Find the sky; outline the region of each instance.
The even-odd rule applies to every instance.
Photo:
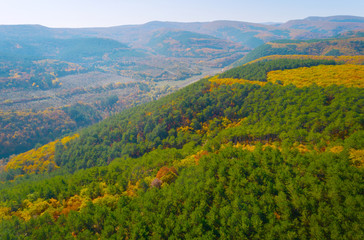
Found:
[[[358,0],[246,0],[0,0],[0,25],[21,24],[38,24],[50,27],[69,27],[73,28],[82,27],[103,27],[136,24],[142,24],[151,21],[203,22],[218,20],[231,20],[260,23],[265,22],[284,22],[294,19],[300,19],[311,16],[353,15],[364,17],[364,0]]]

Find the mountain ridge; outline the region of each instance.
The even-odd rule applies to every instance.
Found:
[[[77,36],[101,37],[111,38],[122,42],[131,43],[135,42],[143,36],[150,36],[153,32],[164,29],[194,31],[198,33],[210,35],[228,40],[232,40],[246,44],[249,38],[257,37],[259,40],[268,41],[279,39],[286,37],[296,39],[307,39],[323,37],[328,37],[348,31],[353,30],[364,29],[364,17],[356,16],[336,15],[338,16],[320,17],[309,17],[302,19],[291,20],[280,24],[269,25],[258,23],[228,20],[219,20],[207,22],[181,22],[159,21],[153,21],[142,24],[124,25],[105,27],[99,27],[95,28],[91,27],[83,28],[52,28],[40,25],[0,25],[0,36],[4,36],[4,28],[8,28],[30,27],[41,28],[44,34],[53,34],[53,36],[73,37]],[[236,31],[234,37],[226,35],[227,31],[226,27],[230,27]],[[278,30],[283,31],[291,28],[289,35],[277,32]],[[312,26],[316,27],[316,33],[312,33]],[[241,33],[250,33],[250,35],[241,35]]]

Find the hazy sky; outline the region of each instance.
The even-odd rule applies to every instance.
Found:
[[[311,16],[351,15],[364,16],[364,0],[0,0],[0,24],[39,24],[51,27],[93,27],[111,26],[131,24],[140,24],[155,20],[188,22],[222,20],[234,20],[252,22],[283,22],[293,19],[300,19]]]

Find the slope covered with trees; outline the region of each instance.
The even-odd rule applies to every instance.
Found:
[[[353,38],[324,39],[308,40],[278,40],[267,43],[256,48],[240,60],[235,63],[234,62],[234,66],[238,66],[266,56],[275,55],[304,55],[327,56],[361,56],[364,54],[363,41],[364,37],[355,37]]]
[[[363,191],[363,167],[364,137],[362,88],[337,85],[320,86],[316,84],[302,87],[268,83],[257,85],[254,81],[220,82],[215,78],[201,80],[175,93],[154,102],[137,106],[81,131],[76,139],[54,145],[54,163],[61,168],[41,174],[32,174],[9,181],[3,178],[0,188],[0,237],[7,239],[71,239],[75,238],[82,239],[179,239],[196,238],[219,239],[362,239],[364,235],[362,227]],[[322,65],[317,67],[340,67],[341,65]],[[288,64],[296,65],[295,60]]]
[[[29,150],[39,144],[44,144],[66,135],[80,128],[85,127],[100,121],[104,118],[122,110],[144,102],[150,101],[168,93],[174,90],[167,86],[161,87],[145,82],[118,82],[114,84],[108,84],[101,86],[77,88],[67,91],[63,91],[51,97],[27,98],[19,99],[16,101],[8,101],[0,102],[0,106],[5,108],[9,105],[16,104],[28,106],[32,106],[33,101],[41,101],[43,106],[47,106],[61,100],[63,104],[70,103],[64,106],[55,108],[49,107],[44,110],[33,109],[29,110],[5,111],[0,111],[0,129],[2,129],[0,136],[0,158],[6,158],[14,154],[18,154]],[[109,90],[114,95],[107,95]],[[97,94],[98,98],[94,99],[94,94]],[[120,97],[115,94],[122,94]]]
[[[62,109],[55,109],[51,108],[43,111],[34,112],[30,111],[22,111],[6,112],[0,111],[0,127],[2,131],[0,135],[0,158],[9,156],[9,155],[22,153],[34,147],[38,144],[42,145],[62,136],[70,133],[74,131],[78,128],[84,127],[102,120],[100,113],[96,111],[93,107],[87,104],[78,103],[74,105],[65,107]]]

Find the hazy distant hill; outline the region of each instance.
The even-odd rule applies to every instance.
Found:
[[[310,17],[300,20],[292,20],[280,25],[278,28],[291,29],[291,37],[297,39],[323,38],[327,37],[331,37],[348,31],[353,30],[363,29],[364,23],[364,17],[346,16],[332,16],[330,17]]]
[[[106,53],[115,51],[122,49],[129,48],[128,46],[112,39],[94,38],[80,38],[68,39],[46,38],[41,39],[33,36],[33,38],[28,38],[9,40],[0,40],[0,58],[8,60],[14,59],[15,60],[20,60],[24,58],[31,60],[36,60],[49,58],[72,61],[81,61],[87,58],[95,59],[96,58],[100,59]]]
[[[166,56],[189,57],[217,57],[232,53],[240,50],[241,52],[243,49],[239,44],[207,35],[186,31],[162,31],[164,32],[159,32],[153,35],[147,46],[155,50],[156,52]]]
[[[187,31],[210,35],[214,37],[241,43],[243,46],[253,48],[265,42],[280,39],[309,39],[327,37],[331,37],[348,31],[364,29],[364,18],[353,16],[332,16],[330,17],[310,17],[298,20],[292,20],[285,23],[271,25],[245,22],[231,21],[198,22],[190,23],[166,22],[155,21],[140,25],[129,25],[100,28],[84,28],[78,29],[56,28],[49,28],[37,25],[0,26],[0,35],[1,39],[17,39],[20,37],[45,38],[73,38],[88,37],[109,38],[129,44],[133,46],[142,47],[150,41],[156,33],[163,31],[172,30]]]
[[[136,45],[141,46],[146,43],[153,37],[155,32],[170,30],[174,30],[189,31],[212,36],[223,39],[241,43],[244,47],[254,48],[265,42],[280,39],[310,39],[326,37],[332,37],[347,31],[364,29],[364,18],[352,16],[333,16],[331,17],[310,17],[300,20],[293,20],[286,23],[271,25],[245,22],[231,21],[198,22],[190,23],[166,22],[153,21],[142,25],[125,26],[99,29],[83,29],[82,34],[91,34],[105,36]]]
[[[0,36],[1,40],[9,40],[30,39],[39,39],[50,38],[54,36],[55,29],[48,28],[40,25],[0,25]]]

